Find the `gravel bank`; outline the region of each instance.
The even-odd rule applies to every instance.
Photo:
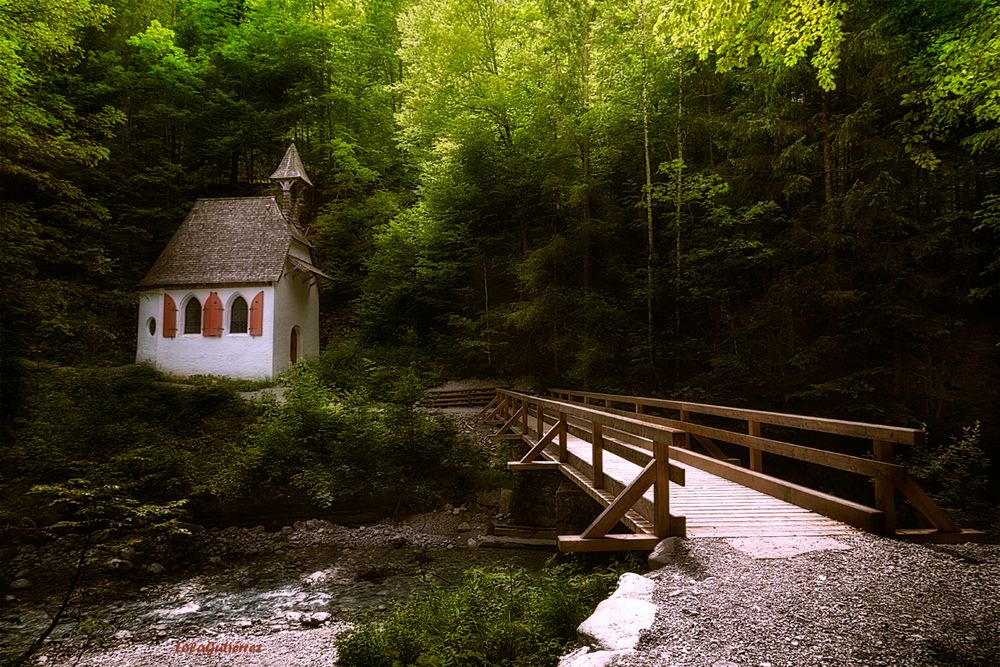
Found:
[[[775,667],[813,665],[829,667],[886,666],[994,666],[1000,664],[1000,545],[914,545],[860,533],[836,539],[845,549],[815,551],[786,558],[757,558],[735,547],[737,540],[703,539],[684,541],[670,565],[648,575],[658,583],[652,597],[659,609],[652,627],[642,634],[636,653],[610,663],[616,667],[688,666],[707,667]]]

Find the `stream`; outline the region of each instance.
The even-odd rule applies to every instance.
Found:
[[[244,655],[191,656],[180,652],[185,643],[237,641],[259,647],[265,665],[333,664],[332,654],[321,649],[332,644],[332,637],[360,612],[379,612],[423,589],[458,584],[465,569],[477,566],[515,566],[537,572],[554,553],[554,549],[497,548],[476,518],[448,514],[447,518],[423,516],[419,523],[386,524],[350,529],[317,520],[271,532],[258,529],[233,528],[201,534],[189,562],[177,562],[156,576],[139,566],[141,553],[128,571],[104,570],[82,589],[65,622],[53,633],[35,664],[98,665],[170,664],[169,657],[181,664],[257,664]],[[0,658],[23,649],[43,630],[59,600],[59,591],[27,591],[5,597],[0,612]],[[319,646],[305,650],[311,638]],[[297,660],[304,651],[313,657]]]

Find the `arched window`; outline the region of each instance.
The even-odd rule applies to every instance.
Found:
[[[290,334],[290,360],[293,364],[298,360],[300,343],[299,338],[299,327],[293,327]]]
[[[196,297],[192,297],[186,302],[184,313],[184,334],[201,334],[202,307],[200,302]]]
[[[233,301],[230,307],[230,320],[229,333],[234,334],[246,334],[248,330],[248,306],[246,300],[238,295]]]

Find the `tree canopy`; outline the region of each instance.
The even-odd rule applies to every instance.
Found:
[[[133,352],[134,287],[197,197],[259,193],[288,143],[294,139],[316,183],[304,221],[333,284],[324,293],[325,335],[433,353],[456,373],[527,373],[549,380],[610,389],[640,388],[690,397],[923,420],[965,424],[1000,402],[982,369],[996,369],[997,288],[1000,283],[1000,86],[1000,4],[993,0],[778,0],[627,0],[616,4],[582,0],[73,0],[0,1],[0,248],[3,359],[38,358],[64,362],[128,360]]]

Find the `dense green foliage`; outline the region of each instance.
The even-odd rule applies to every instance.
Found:
[[[576,628],[611,591],[620,573],[612,571],[581,573],[564,565],[547,567],[538,576],[519,568],[469,569],[459,587],[451,590],[441,587],[396,607],[386,614],[366,618],[337,638],[338,664],[347,667],[390,667],[397,665],[535,666],[556,664],[567,643],[576,638]]]
[[[949,438],[946,442],[929,444],[918,449],[909,469],[921,482],[924,487],[944,509],[954,514],[959,521],[988,522],[993,534],[1000,530],[1000,508],[988,502],[990,496],[989,481],[990,460],[981,447],[981,425],[977,422],[963,430],[962,434]]]
[[[431,417],[413,410],[412,403],[376,402],[352,392],[338,398],[321,384],[315,372],[298,365],[287,375],[288,388],[281,401],[268,404],[261,420],[249,430],[242,445],[225,467],[222,496],[237,501],[244,510],[265,509],[275,504],[327,511],[349,508],[392,511],[433,509],[448,501],[462,502],[472,493],[482,462],[468,438],[458,435],[454,424],[442,417]],[[266,490],[266,497],[259,497],[260,489]]]
[[[781,0],[765,3],[706,0],[595,2],[591,0],[66,0],[0,2],[0,429],[7,444],[15,416],[28,409],[19,358],[78,364],[130,360],[135,336],[133,289],[196,197],[258,193],[290,140],[295,140],[314,182],[304,219],[323,269],[335,279],[324,287],[323,336],[347,341],[315,371],[344,399],[326,429],[360,428],[350,382],[367,375],[364,358],[386,357],[394,368],[433,356],[450,373],[530,374],[546,382],[927,426],[940,443],[979,420],[981,446],[999,461],[1000,138],[1000,4],[995,0]],[[260,467],[292,433],[261,428],[252,436],[260,461],[245,460],[223,487],[266,477]],[[184,462],[152,453],[140,467],[153,479],[184,479]],[[280,479],[287,494],[330,480]],[[380,423],[407,429],[406,419],[388,411]],[[381,374],[379,393],[395,386],[391,373]],[[401,383],[399,399],[418,385]]]
[[[307,367],[298,365],[283,380],[284,400],[242,401],[230,383],[200,378],[186,384],[170,383],[148,368],[80,369],[37,367],[25,374],[27,410],[11,426],[11,445],[0,450],[4,502],[0,508],[0,527],[16,536],[21,527],[70,520],[109,505],[99,498],[116,498],[124,522],[139,507],[173,508],[176,517],[185,504],[186,516],[197,520],[291,511],[309,515],[333,511],[424,510],[449,502],[462,503],[472,491],[483,465],[470,440],[459,435],[453,423],[417,412],[410,405],[377,400],[375,395],[336,395]],[[40,510],[40,497],[58,500],[49,511]],[[74,497],[76,509],[66,514]]]

